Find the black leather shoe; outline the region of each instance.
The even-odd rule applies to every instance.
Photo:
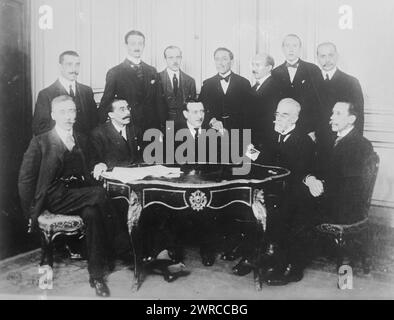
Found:
[[[110,296],[110,292],[108,287],[104,280],[102,279],[90,279],[90,286],[95,289],[96,293],[97,296],[104,297],[108,297]]]
[[[300,269],[291,264],[288,264],[284,272],[282,273],[277,272],[273,272],[271,276],[267,277],[266,280],[267,285],[272,286],[280,286],[285,285],[291,282],[297,282],[303,279],[303,271]]]
[[[240,261],[237,265],[232,268],[234,274],[238,275],[239,276],[244,276],[248,274],[253,270],[253,266],[248,259],[243,258]]]
[[[208,267],[213,265],[215,261],[215,255],[212,253],[203,253],[205,254],[201,254],[202,262],[203,265]]]

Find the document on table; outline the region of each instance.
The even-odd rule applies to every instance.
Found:
[[[123,183],[144,179],[144,178],[149,176],[156,177],[166,177],[170,178],[175,177],[179,177],[181,172],[180,168],[171,168],[160,165],[155,165],[153,166],[140,167],[132,168],[116,167],[110,172],[105,172],[104,175],[107,178],[114,179],[122,182]]]

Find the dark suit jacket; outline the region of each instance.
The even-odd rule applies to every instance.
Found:
[[[292,98],[299,102],[302,107],[298,124],[298,128],[308,133],[316,130],[316,125],[320,116],[321,110],[320,102],[317,87],[316,80],[319,74],[321,77],[321,71],[316,65],[303,61],[300,58],[298,67],[292,84],[290,81],[289,73],[285,63],[279,66],[272,71],[272,76],[277,80],[281,90],[283,98]]]
[[[247,120],[251,124],[252,134],[252,143],[260,150],[271,147],[274,140],[275,133],[274,128],[274,122],[276,109],[278,104],[281,99],[281,95],[280,88],[276,80],[271,76],[263,82],[257,91],[253,90],[253,101],[251,113]]]
[[[362,135],[363,131],[364,123],[364,100],[362,90],[359,81],[354,77],[349,75],[338,69],[337,70],[330,81],[324,81],[321,72],[317,82],[319,90],[319,96],[321,97],[323,114],[321,127],[326,134],[331,132],[329,122],[333,107],[338,101],[350,102],[355,105],[359,112],[359,116],[356,123],[356,127]]]
[[[142,130],[138,127],[130,124],[126,127],[127,137],[127,143],[110,121],[109,121],[97,127],[91,134],[91,138],[92,154],[91,152],[92,165],[95,165],[99,163],[105,163],[109,169],[117,166],[126,166],[136,162],[140,162],[142,159]]]
[[[102,124],[107,120],[107,116],[110,104],[114,98],[123,99],[127,101],[131,108],[131,114],[135,124],[139,126],[144,130],[150,128],[159,128],[158,106],[159,90],[159,78],[155,68],[141,61],[144,78],[142,86],[140,86],[140,81],[137,76],[137,72],[131,67],[129,60],[125,59],[125,61],[109,70],[106,76],[106,83],[103,96],[101,100],[99,109],[100,121]]]
[[[340,140],[335,147],[331,146],[330,155],[322,162],[318,163],[318,168],[317,177],[325,181],[325,188],[323,205],[327,215],[327,222],[336,223],[352,223],[364,218],[365,213],[366,195],[367,187],[364,182],[365,167],[365,163],[368,157],[372,155],[373,151],[372,144],[357,131],[354,129]]]
[[[279,143],[278,140],[279,134],[274,134],[273,151],[271,154],[266,154],[266,159],[264,162],[289,169],[291,173],[288,179],[289,185],[290,187],[302,185],[304,178],[309,174],[310,174],[314,167],[315,155],[315,145],[311,138],[304,132],[296,127],[294,130],[289,133],[289,137],[283,142]],[[264,152],[263,157],[264,159]]]
[[[182,108],[185,102],[196,99],[196,87],[195,80],[191,77],[182,71],[180,71],[179,88],[176,97],[173,92],[172,81],[169,76],[166,69],[159,74],[161,86],[160,87],[160,95],[161,97],[159,107],[161,128],[165,127],[165,121],[170,120],[180,121],[183,119]],[[170,117],[170,113],[176,112],[176,115]]]
[[[33,133],[36,135],[46,132],[53,128],[55,123],[51,117],[51,103],[53,99],[61,95],[69,95],[58,79],[52,85],[44,89],[39,92],[34,112],[33,123]],[[75,130],[82,133],[87,134],[97,126],[98,122],[98,114],[96,102],[95,102],[92,89],[87,86],[76,82],[76,95],[75,100],[77,111],[76,123],[74,125]]]
[[[63,160],[66,147],[54,129],[45,133],[34,137],[33,138],[24,156],[19,175],[18,186],[22,207],[26,215],[32,218],[34,225],[43,208],[45,201],[46,193],[50,185],[60,178],[63,170]],[[86,178],[93,183],[89,174],[89,169],[88,165],[89,161],[87,152],[88,148],[88,142],[85,136],[74,131],[74,136],[75,142],[81,153],[84,164],[83,170]]]
[[[239,75],[232,73],[228,89],[225,95],[220,83],[220,78],[218,74],[204,81],[202,88],[201,87],[200,100],[204,105],[206,113],[205,120],[208,124],[212,118],[216,118],[218,121],[222,121],[226,129],[239,128],[247,128],[246,118],[251,102],[251,87],[249,81]]]

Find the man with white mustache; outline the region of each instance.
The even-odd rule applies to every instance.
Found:
[[[51,116],[51,103],[54,98],[63,95],[68,95],[72,97],[76,105],[77,114],[74,128],[78,131],[84,134],[88,134],[98,125],[98,115],[97,108],[93,93],[92,88],[77,82],[77,78],[80,71],[80,58],[77,52],[73,51],[66,51],[59,55],[59,69],[60,73],[59,77],[53,84],[39,92],[34,110],[33,125],[33,133],[37,135],[48,131],[54,127],[54,122]]]

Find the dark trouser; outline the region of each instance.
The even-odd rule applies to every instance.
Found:
[[[114,233],[113,228],[114,223],[111,217],[111,208],[105,191],[102,187],[96,186],[86,186],[78,188],[69,188],[59,181],[47,190],[46,207],[50,212],[55,214],[72,215],[80,215],[85,223],[88,266],[88,270],[91,277],[97,279],[103,277],[105,272],[111,247],[111,237]]]
[[[223,210],[220,215],[220,229],[223,241],[223,251],[226,252],[238,247],[237,251],[241,253],[241,255],[250,259],[256,247],[256,237],[257,223],[251,208],[249,208],[242,204],[233,204]]]
[[[296,265],[302,269],[306,266],[311,254],[310,237],[312,228],[315,224],[315,217],[314,202],[306,186],[300,184],[286,191],[283,196],[281,208],[270,216],[267,225],[267,241],[278,244],[284,256],[285,262]]]

